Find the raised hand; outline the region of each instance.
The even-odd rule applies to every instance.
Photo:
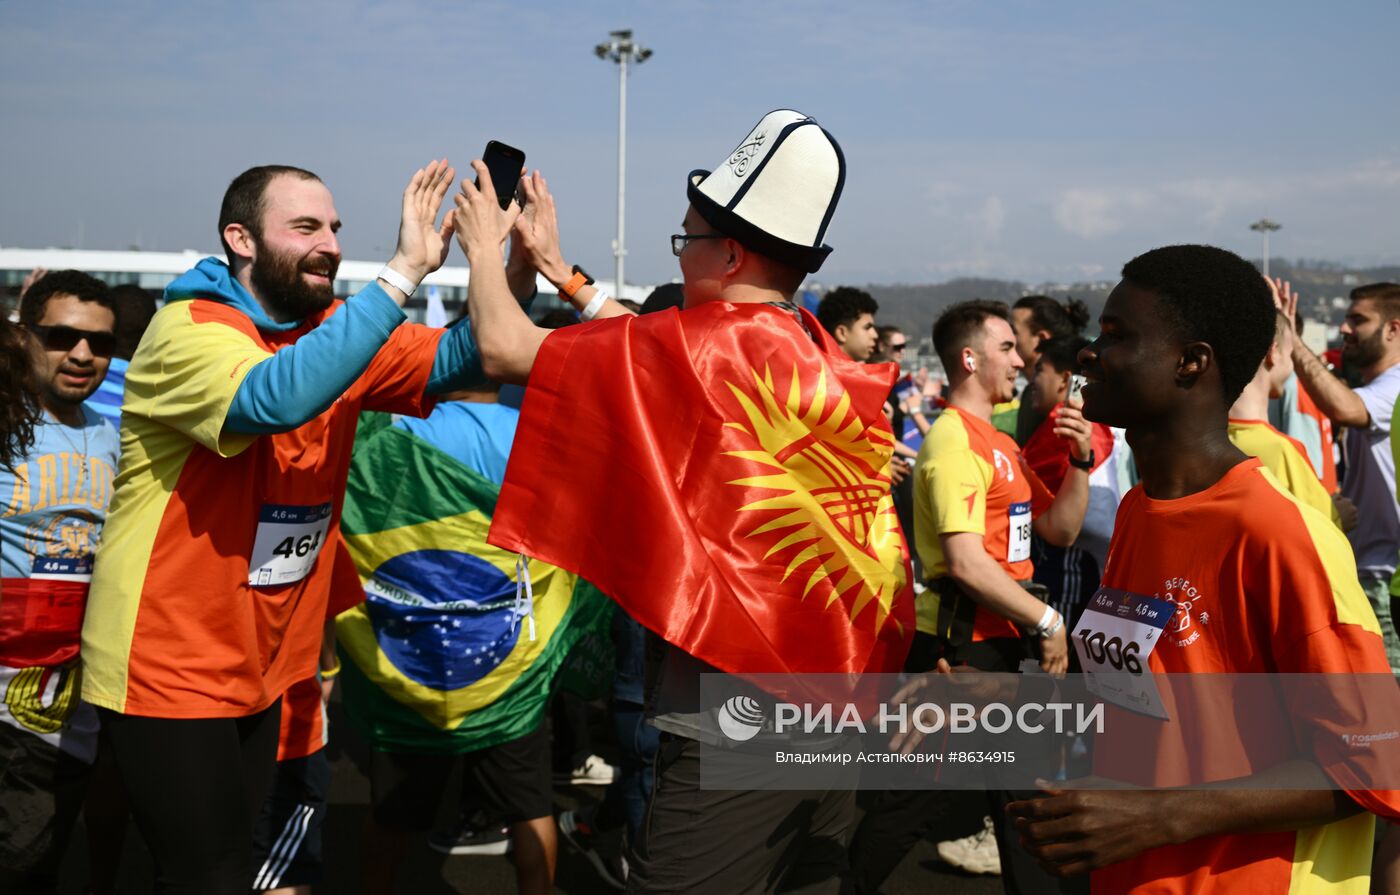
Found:
[[[47,269],[40,267],[34,267],[24,278],[21,284],[18,298],[22,300],[31,287],[41,279],[48,273]]]
[[[536,170],[533,174],[522,179],[521,187],[525,198],[525,206],[514,226],[512,245],[512,257],[519,247],[535,268],[558,287],[569,279],[572,269],[565,263],[560,246],[556,207],[541,171]]]
[[[1296,329],[1297,323],[1297,314],[1298,295],[1291,290],[1291,284],[1281,277],[1271,278],[1265,277],[1266,281],[1270,287],[1276,309],[1283,313]]]
[[[450,247],[454,224],[453,215],[446,215],[440,228],[436,225],[437,215],[443,200],[455,176],[455,172],[446,159],[433,161],[416,171],[403,193],[401,221],[396,252],[390,264],[396,271],[416,281],[439,268],[445,260]]]
[[[521,212],[520,206],[513,202],[504,211],[500,208],[489,170],[481,160],[474,160],[472,164],[480,183],[479,188],[469,179],[462,179],[460,192],[453,198],[456,205],[454,224],[457,241],[470,260],[475,253],[485,250],[495,251],[499,255],[500,247],[511,233],[515,223]]]

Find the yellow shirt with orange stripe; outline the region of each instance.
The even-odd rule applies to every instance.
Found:
[[[1054,497],[1026,465],[1014,440],[985,421],[951,406],[942,412],[927,434],[915,465],[915,542],[927,579],[946,577],[948,568],[940,536],[965,531],[982,535],[985,551],[1016,581],[1030,580],[1033,569],[1030,556],[1032,518],[1047,509]],[[973,640],[1021,636],[1014,623],[978,605],[973,630]],[[916,603],[919,630],[938,635],[939,596],[930,589]]]
[[[1231,442],[1245,454],[1259,458],[1264,465],[1293,496],[1327,516],[1340,527],[1340,518],[1335,506],[1313,467],[1304,446],[1265,421],[1230,418],[1228,425],[1228,434]]]

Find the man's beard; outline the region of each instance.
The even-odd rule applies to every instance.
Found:
[[[334,298],[333,283],[338,266],[337,261],[321,256],[298,258],[289,253],[279,253],[259,241],[257,259],[250,272],[251,280],[262,298],[285,320],[303,320],[329,307]],[[324,285],[307,283],[301,273],[317,273],[326,275],[329,279]]]
[[[1384,355],[1383,332],[1382,328],[1378,328],[1368,339],[1359,339],[1351,345],[1344,344],[1342,351],[1343,360],[1358,367],[1364,368],[1372,366],[1379,362]]]

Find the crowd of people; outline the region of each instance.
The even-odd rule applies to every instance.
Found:
[[[612,886],[638,892],[877,892],[918,840],[932,836],[948,864],[1002,877],[1007,892],[1369,892],[1400,888],[1400,793],[1323,776],[1310,789],[1268,784],[1281,769],[1261,764],[1201,788],[1080,789],[1051,780],[1036,790],[718,790],[702,784],[705,748],[726,745],[699,687],[704,674],[890,673],[925,682],[961,669],[1064,676],[1085,664],[1074,642],[1091,597],[1104,588],[1170,602],[1175,614],[1142,663],[1155,673],[1400,673],[1393,609],[1400,538],[1392,416],[1400,398],[1400,284],[1376,283],[1352,291],[1336,370],[1303,344],[1295,291],[1225,249],[1193,244],[1152,249],[1126,263],[1089,340],[1087,307],[1042,296],[952,304],[931,325],[943,382],[901,368],[910,333],[880,323],[878,302],[859,288],[830,289],[812,315],[797,294],[824,262],[847,165],[836,139],[809,116],[786,109],[766,114],[716,169],[689,172],[681,232],[670,237],[683,280],[635,306],[608,295],[561,249],[555,203],[542,174],[525,172],[505,204],[481,161],[464,178],[444,158],[417,170],[404,190],[397,248],[374,282],[343,300],[334,295],[341,223],[329,188],[309,170],[258,166],[232,179],[217,217],[225,258],[206,258],[154,299],[76,271],[36,272],[0,335],[0,891],[52,893],[81,814],[93,893],[114,892],[128,818],[150,851],[157,893],[311,892],[326,860],[359,861],[364,892],[389,893],[416,834],[449,854],[513,854],[519,892],[552,892],[561,836]],[[327,705],[338,682],[347,720],[370,746],[371,808],[356,855],[325,854]],[[473,271],[462,316],[443,329],[408,322],[403,306],[457,242]],[[608,785],[600,805],[555,813],[552,745],[564,738],[568,781]],[[618,758],[604,763],[589,742],[588,704],[605,707]],[[464,769],[457,824],[432,832],[454,764]],[[530,317],[542,277],[570,310]]]

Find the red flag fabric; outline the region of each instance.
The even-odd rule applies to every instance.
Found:
[[[713,302],[688,310],[610,319],[557,330],[544,341],[532,372],[488,541],[579,574],[615,599],[629,614],[672,644],[728,673],[895,672],[901,668],[914,630],[913,599],[903,539],[889,493],[888,467],[894,440],[882,408],[897,372],[894,365],[862,365],[847,359],[810,314],[770,305]]]
[[[1051,492],[1058,493],[1069,468],[1070,442],[1055,435],[1053,431],[1062,403],[1056,405],[1037,428],[1022,449],[1022,455],[1027,464]],[[1094,453],[1094,464],[1091,472],[1098,469],[1108,458],[1114,447],[1113,435],[1109,427],[1099,423],[1092,423],[1091,446]]]

